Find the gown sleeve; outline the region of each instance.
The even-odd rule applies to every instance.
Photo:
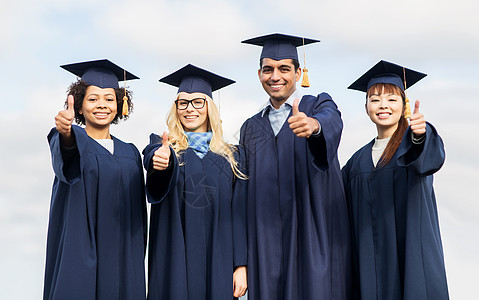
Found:
[[[247,179],[241,179],[235,176],[232,204],[233,232],[234,254],[234,267],[247,265],[247,232],[246,234],[247,226],[246,222],[247,216],[246,212],[247,204]],[[235,154],[238,164],[238,168],[242,173],[246,175],[245,155],[244,148],[238,145],[238,150]]]
[[[67,184],[73,184],[79,181],[81,176],[80,165],[80,154],[78,148],[78,142],[76,138],[78,134],[74,132],[83,129],[74,125],[72,127],[72,133],[75,139],[75,145],[67,148],[60,143],[60,133],[53,127],[47,137],[49,144],[51,153],[53,169],[56,177],[61,181]]]
[[[341,170],[343,181],[345,194],[348,213],[349,223],[351,235],[351,242],[353,249],[351,257],[352,267],[351,291],[353,296],[351,299],[360,299],[359,266],[359,261],[357,249],[356,235],[354,234],[355,230],[354,231],[353,214],[353,210],[351,202],[352,194],[350,182],[351,178],[351,166],[354,160],[354,155],[346,164]]]
[[[419,176],[425,176],[432,175],[440,169],[444,163],[445,159],[445,153],[443,141],[433,126],[429,123],[426,124],[426,137],[424,142],[419,144],[413,144],[411,136],[412,136],[410,127],[408,128],[398,149],[398,157],[397,161],[399,166],[405,167]]]
[[[171,190],[176,186],[178,167],[178,162],[175,154],[172,148],[170,146],[170,160],[167,169],[160,171],[153,169],[152,159],[156,150],[162,145],[160,136],[151,133],[150,138],[150,143],[143,151],[144,158],[143,163],[147,172],[146,187],[147,196],[149,203],[156,204],[162,202]]]
[[[337,155],[337,151],[339,146],[343,125],[341,118],[341,115],[336,105],[329,94],[325,93],[318,94],[317,100],[313,108],[311,117],[315,118],[319,123],[321,127],[321,132],[319,135],[315,135],[308,138],[309,147],[313,156],[313,165],[314,165],[321,170],[326,170]]]

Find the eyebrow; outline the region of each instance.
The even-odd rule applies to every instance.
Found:
[[[91,93],[91,94],[86,95],[86,97],[93,96],[100,96],[100,95],[95,93]],[[109,93],[103,95],[107,96],[112,96],[115,94]]]

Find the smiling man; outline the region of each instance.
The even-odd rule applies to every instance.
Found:
[[[301,74],[296,47],[316,42],[316,40],[278,34],[274,34],[246,40],[242,42],[263,47],[260,59],[259,79],[269,98],[263,109],[244,123],[241,129],[240,143],[246,148],[249,180],[248,195],[248,297],[255,300],[332,299],[347,299],[350,293],[351,271],[349,226],[346,205],[337,155],[342,129],[342,120],[336,105],[327,93],[322,93],[317,96],[301,95],[296,89],[296,82],[300,79]]]

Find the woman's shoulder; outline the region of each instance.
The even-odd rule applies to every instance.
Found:
[[[372,140],[372,141],[366,144],[356,151],[349,159],[346,164],[347,168],[352,169],[359,165],[358,164],[366,159],[371,159],[372,144],[373,145],[374,144],[374,140]]]

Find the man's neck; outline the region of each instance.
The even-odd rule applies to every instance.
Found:
[[[292,95],[296,92],[296,88],[287,98],[282,98],[280,99],[276,98],[274,99],[270,97],[270,102],[272,106],[276,109],[279,109],[291,96]]]

